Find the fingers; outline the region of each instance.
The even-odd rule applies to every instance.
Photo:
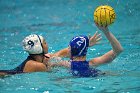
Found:
[[[102,39],[101,34],[101,32],[99,35],[97,31],[94,38],[97,45],[98,43],[99,45],[99,41]]]
[[[94,35],[91,37],[90,38],[90,39],[94,39],[95,41],[100,40],[101,40],[102,36],[101,38],[101,33],[99,34],[97,30]]]
[[[90,47],[96,44],[99,44],[99,41],[102,39],[101,34],[97,33],[99,32],[97,30],[94,35],[89,39],[89,45]]]
[[[95,36],[99,33],[98,32],[97,30],[93,36],[93,37],[97,37]]]
[[[100,26],[98,23],[94,22],[95,24],[99,29],[99,30],[104,31],[108,30],[108,26]]]
[[[99,35],[98,33],[95,37],[95,39],[97,39],[101,37],[101,32]]]
[[[99,42],[96,42],[96,46],[98,44],[101,44],[100,40]]]
[[[97,33],[99,32],[97,30],[93,36],[93,38],[97,39],[100,38],[101,38],[101,33]]]
[[[94,22],[97,27],[99,27],[98,23]]]
[[[96,42],[98,42],[103,38],[101,37],[100,37],[96,39]]]

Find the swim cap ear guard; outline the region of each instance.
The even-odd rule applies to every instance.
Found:
[[[71,49],[71,54],[72,58],[74,56],[85,56],[87,53],[88,48],[89,44],[89,38],[86,36],[77,36],[75,37],[71,40],[69,44]]]
[[[31,35],[30,35],[24,38],[23,42],[22,40],[23,45],[23,49],[30,54],[39,54],[43,53],[43,46],[42,48],[43,37],[41,36],[39,36],[35,34]]]

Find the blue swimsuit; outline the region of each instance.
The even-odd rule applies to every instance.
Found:
[[[16,68],[9,70],[0,70],[0,72],[3,72],[9,74],[15,74],[24,73],[23,70],[25,66],[25,65],[29,60],[33,60],[32,59],[29,55],[28,58],[18,66]]]
[[[103,74],[100,70],[96,69],[93,69],[89,67],[89,62],[87,61],[80,61],[82,62],[76,61],[72,61],[71,64],[71,71],[73,75],[73,76],[84,77],[96,77],[96,76],[104,74],[104,72]]]

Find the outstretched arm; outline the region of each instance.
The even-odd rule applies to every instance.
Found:
[[[116,58],[123,50],[123,49],[120,43],[119,42],[111,32],[110,33],[107,27],[98,27],[101,31],[102,29],[102,31],[105,35],[111,44],[112,48],[112,50],[111,50],[105,54],[99,57],[92,59],[90,62],[91,65],[98,65],[110,62]]]
[[[97,30],[96,32],[93,36],[89,37],[89,47],[91,47],[97,44],[98,44],[101,39],[101,35],[100,33],[99,35]],[[63,57],[70,57],[69,50],[70,52],[69,48],[64,48],[66,49],[63,49],[53,54],[52,55],[52,56]]]
[[[61,62],[51,63],[51,67],[63,67],[70,68],[70,62],[66,61],[59,61]]]
[[[61,50],[51,55],[54,55],[52,56],[63,57],[69,57],[69,48],[65,48]]]

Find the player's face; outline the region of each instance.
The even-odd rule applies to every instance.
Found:
[[[43,44],[42,42],[44,52],[45,54],[48,53],[48,46],[45,40],[43,40]]]

